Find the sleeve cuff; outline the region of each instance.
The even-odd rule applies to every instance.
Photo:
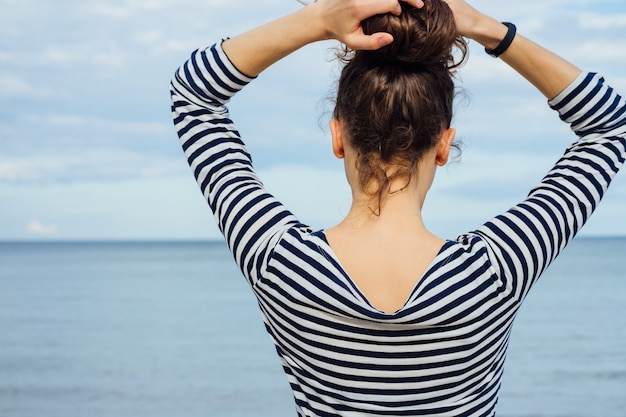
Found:
[[[595,73],[589,73],[583,72],[568,86],[554,98],[548,101],[551,108],[559,112],[561,116],[564,116],[580,106],[582,101],[589,97],[592,93],[603,81],[602,77]]]
[[[220,58],[221,61],[231,74],[238,78],[241,81],[246,84],[252,81],[258,77],[254,76],[250,76],[239,70],[236,66],[230,59],[223,49],[222,44],[230,38],[224,38],[218,43],[208,48],[209,49],[214,48]]]

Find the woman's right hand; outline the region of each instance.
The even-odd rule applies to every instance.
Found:
[[[473,34],[475,33],[476,29],[484,15],[463,0],[442,0],[447,3],[450,8],[453,12],[457,29],[460,35],[464,37],[473,38]]]
[[[578,68],[562,58],[529,40],[518,33],[509,48],[499,57],[530,82],[549,99],[553,98],[576,79],[582,73]],[[458,31],[460,35],[474,40],[489,49],[495,49],[506,36],[508,27],[498,21],[480,12],[463,0],[442,0],[447,3],[453,12]]]
[[[442,0],[447,3],[453,12],[457,29],[460,35],[474,40],[491,49],[495,48],[506,35],[507,28],[498,21],[482,13],[463,0]]]

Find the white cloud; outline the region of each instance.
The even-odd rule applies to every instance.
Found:
[[[165,35],[162,31],[156,30],[150,30],[148,31],[143,31],[139,33],[135,34],[133,38],[135,42],[141,45],[152,45],[158,43],[164,42]]]
[[[316,228],[328,227],[339,223],[350,210],[351,202],[351,193],[344,174],[342,165],[338,164],[336,169],[319,169],[311,167],[296,165],[278,165],[266,170],[260,170],[258,174],[269,192],[278,199],[302,221]]]
[[[159,54],[170,52],[177,52],[181,53],[190,51],[198,46],[192,41],[177,40],[171,39],[163,42],[159,42],[154,45],[152,49],[154,53]]]
[[[111,2],[106,4],[100,3],[82,3],[79,10],[82,15],[98,18],[124,20],[140,18],[144,13],[164,13],[169,17],[184,16],[190,23],[210,19],[213,14],[221,12],[239,12],[240,16],[244,13],[250,13],[257,16],[270,14],[278,9],[288,11],[294,8],[293,4],[300,6],[295,0],[267,0],[263,2],[253,2],[248,4],[226,0],[209,0],[202,2],[190,0],[148,0],[139,2],[140,1]]]
[[[53,224],[44,224],[37,220],[32,220],[27,224],[26,229],[28,233],[36,235],[56,235],[59,230],[57,226]]]
[[[0,220],[0,240],[15,240],[33,238],[46,238],[79,240],[86,239],[199,239],[216,238],[220,236],[209,209],[190,174],[186,175],[163,178],[145,178],[114,182],[91,182],[57,183],[46,186],[27,184],[13,185],[0,183],[0,194],[3,198]],[[33,230],[51,230],[50,226],[57,225],[56,234],[45,235],[29,232],[25,226],[34,220],[41,225],[34,224]]]
[[[473,150],[464,154],[462,163],[458,165],[452,164],[440,171],[437,177],[436,188],[459,190],[465,188],[470,188],[474,190],[478,188],[488,188],[490,184],[502,184],[504,189],[511,191],[515,194],[523,195],[526,187],[530,190],[552,166],[561,155],[560,154],[542,155],[536,153],[508,152],[496,150],[484,151]]]
[[[36,56],[35,61],[42,67],[54,67],[66,69],[73,72],[82,67],[91,67],[96,68],[99,72],[103,69],[114,69],[123,68],[128,65],[127,49],[117,43],[108,40],[100,39],[91,39],[69,44],[52,44],[46,45],[41,53]]]
[[[155,177],[160,177],[189,171],[182,157],[174,159],[156,155],[120,149],[92,148],[61,153],[56,152],[18,157],[14,157],[10,160],[0,161],[0,182],[12,183],[53,184],[57,182],[114,181],[130,178]]]
[[[95,65],[101,68],[103,67],[114,68],[122,68],[126,67],[127,63],[127,59],[125,53],[119,50],[117,51],[110,51],[108,52],[104,51],[93,54],[92,60]]]
[[[68,45],[57,45],[53,44],[51,45],[47,45],[45,49],[41,55],[42,60],[48,64],[55,63],[53,64],[67,65],[72,64],[78,61],[82,55],[81,52],[76,50],[76,48]]]
[[[11,53],[8,53],[0,51],[0,62],[5,63],[14,63],[16,59],[15,60],[15,55]]]
[[[626,28],[626,14],[601,15],[596,13],[583,13],[579,15],[580,26],[584,29],[594,29],[603,30],[615,28]]]
[[[518,84],[521,82],[518,75],[505,64],[501,61],[497,61],[487,55],[478,47],[473,47],[470,51],[470,56],[468,61],[458,72],[461,81],[474,82],[488,82],[493,85],[494,82],[501,83],[507,83]]]
[[[576,57],[581,61],[589,62],[608,61],[613,65],[619,63],[623,64],[626,63],[626,50],[623,46],[623,41],[620,39],[597,39],[584,42],[576,49]]]
[[[22,98],[22,99],[51,97],[55,92],[50,87],[40,87],[19,75],[7,73],[0,73],[0,98]]]
[[[9,162],[0,162],[0,182],[13,182],[30,181],[34,181],[38,179],[39,175],[34,173],[31,169],[31,165],[16,161]]]
[[[30,123],[35,123],[48,126],[71,127],[85,127],[132,133],[155,134],[169,134],[174,132],[172,125],[170,123],[156,122],[148,122],[122,121],[76,115],[46,115],[32,114],[24,118]]]
[[[99,3],[91,4],[89,6],[89,11],[90,13],[100,17],[120,19],[125,19],[129,18],[132,14],[132,9],[128,7],[118,6],[110,4],[97,2]]]

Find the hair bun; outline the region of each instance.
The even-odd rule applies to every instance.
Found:
[[[452,50],[454,46],[460,47],[465,57],[466,43],[458,34],[451,9],[443,0],[429,0],[424,2],[424,6],[419,9],[402,2],[402,13],[398,16],[391,14],[375,15],[362,22],[363,29],[366,34],[382,32],[390,33],[395,39],[392,43],[376,51],[368,51],[372,58],[377,58],[384,62],[395,61],[422,65],[441,64],[448,68],[454,68],[463,61],[455,62]]]

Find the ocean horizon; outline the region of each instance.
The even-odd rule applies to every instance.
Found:
[[[159,416],[292,417],[296,415],[289,387],[265,330],[254,298],[222,240],[115,240],[0,241],[0,417],[126,417]],[[577,237],[541,278],[521,308],[513,330],[497,415],[503,417],[626,417],[626,276],[623,259],[626,252],[626,237],[581,237]]]

